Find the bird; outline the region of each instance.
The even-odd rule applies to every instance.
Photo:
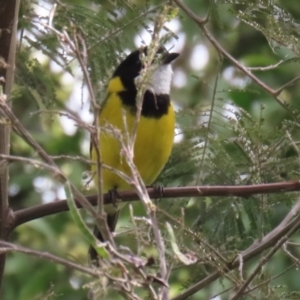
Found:
[[[173,145],[175,126],[175,112],[170,97],[170,92],[173,72],[171,64],[180,54],[167,51],[165,47],[160,46],[155,55],[154,63],[155,69],[146,82],[146,90],[143,96],[140,119],[137,126],[133,161],[142,179],[147,186],[152,185],[162,170],[169,158]],[[126,130],[131,133],[136,121],[138,87],[137,83],[144,67],[144,57],[148,56],[149,49],[146,45],[132,52],[118,65],[108,83],[106,97],[100,109],[98,126],[103,127],[108,125],[119,130],[123,136]],[[101,155],[101,162],[130,176],[130,170],[122,153],[119,140],[107,131],[100,129],[100,142],[99,147]],[[102,168],[102,189],[103,193],[128,190],[131,188],[130,184],[109,169]],[[121,205],[110,204],[105,206],[105,211],[107,215],[107,223],[109,230],[113,232],[116,226],[118,215]],[[98,256],[94,248],[90,246],[89,253],[91,261],[97,264]],[[97,162],[97,157],[95,147],[91,146],[91,161]],[[105,242],[99,230],[95,228],[94,233],[98,240]],[[92,173],[96,173],[97,168],[94,163],[91,168]],[[128,128],[124,129],[124,113]],[[95,184],[98,180],[94,178]]]

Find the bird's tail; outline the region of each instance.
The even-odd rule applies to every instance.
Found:
[[[114,214],[108,214],[107,217],[107,224],[110,231],[110,232],[114,232],[117,223],[118,215],[119,217],[119,213],[118,211]],[[90,246],[88,251],[89,255],[91,261],[94,265],[99,266],[99,262],[98,261],[99,257],[95,249],[91,246]],[[94,230],[94,234],[97,239],[102,242],[106,242],[105,241],[101,233],[97,227],[95,227]]]

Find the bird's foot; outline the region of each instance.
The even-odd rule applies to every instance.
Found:
[[[118,202],[119,199],[121,199],[121,197],[117,190],[117,187],[114,188],[108,191],[109,199],[110,197],[110,202],[113,206],[117,208],[118,206],[117,202]]]
[[[154,190],[155,198],[159,198],[159,199],[163,197],[164,195],[164,186],[161,184],[154,184],[156,185],[146,186],[148,188],[153,188]]]

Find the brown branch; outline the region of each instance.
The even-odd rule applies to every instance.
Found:
[[[88,56],[87,49],[84,38],[78,33],[74,30],[73,38],[74,44],[70,39],[66,31],[64,31],[64,40],[68,43],[71,48],[81,67],[83,75],[84,80],[87,86],[89,92],[90,102],[93,109],[95,127],[90,131],[91,135],[91,143],[96,153],[96,177],[98,190],[97,203],[97,212],[95,220],[96,225],[100,231],[106,241],[109,241],[113,247],[116,247],[114,240],[109,230],[106,220],[106,215],[104,210],[103,199],[102,182],[101,153],[99,145],[100,145],[100,136],[101,128],[98,126],[99,122],[99,117],[100,107],[97,102],[95,96],[93,87],[90,76],[88,71],[87,60]],[[82,48],[82,51],[79,49]]]
[[[61,258],[54,255],[50,253],[46,252],[37,251],[27,248],[10,243],[2,241],[0,241],[0,253],[15,252],[20,252],[29,255],[34,256],[48,260],[59,264],[71,269],[79,271],[97,278],[99,277],[99,271],[98,273],[96,269],[89,268]]]
[[[206,27],[207,19],[203,19],[199,17],[188,7],[180,0],[174,0],[175,3],[198,25],[203,33],[206,37],[212,44],[218,52],[228,59],[232,64],[243,72],[257,84],[272,96],[277,102],[280,105],[287,111],[292,114],[292,112],[287,106],[284,101],[283,101],[278,97],[284,88],[290,85],[299,79],[298,76],[290,82],[275,90],[270,87],[253,74],[250,69],[244,66],[229,53],[223,48]]]
[[[14,131],[30,146],[34,149],[42,160],[51,167],[53,168],[55,178],[64,184],[67,182],[69,182],[67,177],[61,171],[54,161],[46,152],[41,146],[41,145],[37,143],[31,135],[21,123],[6,103],[4,97],[0,95],[0,110],[2,110],[7,118],[8,118]],[[82,194],[75,186],[71,184],[72,192],[76,198],[81,204],[81,205],[85,207],[90,214],[96,219],[97,215],[93,207],[87,202],[85,198]]]
[[[266,284],[271,282],[272,281],[280,277],[288,271],[296,266],[296,264],[294,263],[288,267],[284,270],[278,274],[269,278],[266,280],[262,282],[261,282],[253,287],[250,288],[245,291],[243,295],[245,295],[253,291]],[[215,294],[208,299],[209,300],[210,300],[214,299],[223,294],[233,289],[235,287],[233,286],[232,286],[228,288],[219,293]]]
[[[269,252],[266,256],[263,256],[258,264],[255,269],[245,282],[242,285],[236,293],[231,299],[232,300],[237,300],[243,296],[246,289],[250,283],[254,278],[260,271],[263,265],[267,263],[268,261],[277,251],[288,239],[290,235],[291,235],[299,228],[299,224],[297,222],[289,231],[286,235],[281,238],[277,243]]]
[[[14,79],[16,43],[16,36],[19,7],[19,0],[0,0],[0,77],[0,81],[1,85],[0,90],[0,98],[4,93],[7,98],[9,98]],[[11,229],[11,216],[8,201],[8,168],[0,171],[0,238],[6,240],[7,240]],[[5,122],[6,118],[0,109],[0,118],[2,121],[0,125],[0,154],[8,154],[10,146],[10,127]],[[0,255],[0,286],[1,286],[5,263],[5,253]]]
[[[280,277],[284,274],[291,269],[295,267],[296,263],[295,265],[294,263],[288,267],[283,271],[276,275],[258,284],[253,287],[248,289],[243,295],[245,295],[252,291],[253,291],[266,284]]]
[[[248,196],[256,194],[300,191],[300,181],[285,182],[247,186],[205,186],[161,189],[148,189],[147,192],[151,198],[165,198],[184,197],[229,196]],[[261,241],[255,242],[238,256],[245,262],[277,243],[282,236],[290,231],[291,235],[300,225],[300,216],[295,217],[300,207],[300,199],[284,219],[281,224],[263,238]],[[67,201],[60,201],[52,203],[46,204],[21,210],[15,212],[15,227],[25,222],[44,216],[68,210]],[[218,270],[173,299],[178,300],[185,299],[230,271],[239,266],[240,262],[238,258],[231,263],[224,264],[224,267],[220,270]],[[124,201],[138,200],[138,195],[134,192],[126,191],[128,192],[120,192],[120,198]],[[97,205],[97,195],[87,196],[87,200],[93,205]],[[104,204],[111,203],[110,197],[107,193],[104,197]]]
[[[290,191],[296,191],[300,190],[300,181],[291,181],[281,183],[265,184],[249,186],[218,186],[212,187],[206,186],[179,188],[168,188],[163,190],[150,188],[148,191],[150,198],[158,198],[162,197],[166,198],[181,197],[185,196],[189,197],[194,196],[202,197],[211,196],[246,196],[263,193],[274,193]],[[285,234],[291,234],[300,227],[300,216],[292,220],[299,210],[300,206],[300,200],[296,204],[279,226],[277,227],[260,241],[256,242],[241,254],[244,262],[265,250],[273,245]],[[52,203],[46,204],[21,210],[15,212],[15,226],[40,217],[68,210],[67,201],[60,201]],[[226,273],[239,266],[240,261],[237,258],[234,262],[225,266],[223,271],[217,271],[210,275],[199,283],[173,299],[174,300],[184,299],[220,277],[224,273]],[[134,192],[120,192],[120,197],[125,201],[138,200],[138,195]],[[97,196],[93,195],[87,197],[88,201],[93,205],[97,205]],[[109,195],[104,195],[104,204],[111,202]]]
[[[275,91],[274,90],[274,94],[278,96],[278,94],[279,96],[281,92],[288,87],[293,85],[298,81],[300,80],[300,75],[296,76],[298,77],[293,78],[293,79],[282,86]]]
[[[282,182],[265,184],[238,186],[198,186],[182,187],[168,188],[162,189],[150,188],[146,189],[151,199],[163,198],[198,197],[219,196],[230,196],[247,197],[258,194],[268,194],[282,192],[291,192],[300,191],[300,181],[288,181],[286,182]],[[68,208],[66,200],[60,200],[60,201],[39,205],[19,210],[15,212],[15,219],[14,226],[18,226],[29,221],[68,210]],[[120,193],[119,191],[120,199],[125,202],[138,201],[139,199],[138,194],[133,191],[125,191]],[[97,203],[97,195],[91,195],[86,197],[89,203],[95,206]],[[112,203],[109,194],[104,194],[104,203],[107,204]],[[77,203],[78,207],[83,207],[78,203]]]
[[[290,212],[282,222],[273,230],[260,241],[255,242],[247,249],[238,255],[235,260],[231,263],[227,264],[222,268],[209,275],[205,278],[199,282],[190,287],[180,294],[171,299],[174,300],[182,300],[186,299],[205,287],[219,278],[223,275],[236,268],[240,265],[241,258],[244,263],[248,261],[252,258],[259,254],[263,251],[269,248],[278,243],[281,246],[286,240],[283,235],[290,236],[296,231],[300,228],[300,216],[298,213],[293,220],[287,223],[287,219],[292,217],[292,215],[296,215]],[[295,212],[296,210],[299,211],[300,203],[300,199],[295,205],[291,211]],[[279,248],[275,246],[273,250]]]

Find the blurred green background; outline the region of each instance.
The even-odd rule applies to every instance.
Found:
[[[284,89],[280,96],[290,110],[281,106],[265,91],[225,59],[221,60],[217,52],[195,23],[179,9],[175,17],[166,26],[164,33],[170,35],[166,47],[182,54],[174,64],[172,96],[177,112],[177,125],[174,150],[171,159],[157,182],[166,186],[254,184],[297,179],[300,171],[297,150],[299,135],[299,82]],[[68,46],[61,42],[51,30],[46,30],[40,23],[48,18],[55,2],[22,0],[19,16],[19,43],[17,56],[16,81],[11,101],[15,113],[23,124],[50,155],[89,156],[89,133],[65,116],[57,116],[56,110],[76,112],[85,122],[92,123],[92,114],[89,110],[89,98],[79,65],[70,54]],[[247,67],[265,68],[283,61],[278,67],[252,71],[256,76],[273,89],[277,89],[299,75],[299,48],[300,7],[295,1],[234,1],[189,0],[183,2],[198,15],[204,17],[211,12],[207,27],[215,38],[234,58]],[[72,33],[72,26],[82,32],[89,50],[89,72],[99,102],[105,96],[105,86],[115,66],[132,50],[149,43],[156,14],[153,8],[160,5],[161,1],[64,1],[58,1],[52,24],[54,28]],[[181,208],[185,208],[185,224],[195,235],[204,239],[229,259],[234,257],[235,251],[243,249],[276,226],[284,217],[297,197],[296,193],[256,196],[245,199],[234,197],[192,199],[160,200],[158,206],[176,219],[181,220]],[[48,261],[18,253],[10,253],[7,258],[3,287],[3,300],[18,299],[87,299],[87,288],[82,287],[92,279]],[[84,264],[88,263],[87,253],[88,245],[68,211],[20,225],[12,234],[11,241],[20,245],[54,254]],[[47,172],[30,165],[11,163],[10,168],[9,198],[11,207],[16,210],[65,198],[63,187]],[[199,244],[193,235],[179,230],[176,234],[182,252],[196,253],[199,263],[186,267],[176,261],[170,280],[172,296],[211,272],[213,268],[208,258],[202,255]],[[294,267],[253,293],[259,299],[279,299],[300,299],[298,268]],[[66,176],[86,194],[96,193],[93,186],[88,191],[81,180],[90,167],[82,162],[60,157],[57,162]],[[280,273],[292,264],[292,259],[279,251],[254,280],[254,285]],[[19,137],[12,133],[11,154],[38,159],[37,154]],[[209,299],[231,285],[225,280],[216,282],[195,295],[190,299]],[[128,208],[123,210],[118,227],[121,232],[130,228]],[[120,244],[135,247],[134,235],[121,234],[116,238]],[[134,206],[134,213],[139,216],[144,214],[142,207],[137,202]],[[159,219],[163,225],[166,220],[173,221],[161,212]],[[105,299],[122,299],[110,291]],[[294,245],[291,252],[298,258],[300,250]],[[228,300],[230,292],[214,298]],[[92,227],[93,221],[83,212],[86,221]],[[149,244],[145,249],[145,256],[153,251]],[[166,240],[170,262],[172,257],[170,246]],[[244,270],[255,267],[255,259]],[[294,235],[293,242],[298,243],[299,235]]]

